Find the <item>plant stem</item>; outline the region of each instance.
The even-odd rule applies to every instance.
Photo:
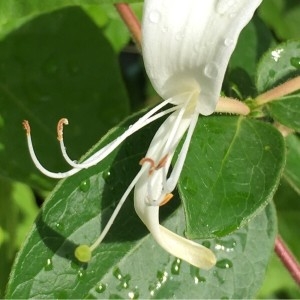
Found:
[[[248,115],[250,112],[250,108],[244,103],[238,100],[226,97],[220,97],[220,98],[217,104],[216,111],[216,112],[225,113],[229,113],[243,115]]]
[[[259,106],[275,100],[279,100],[282,97],[289,94],[294,92],[300,89],[300,76],[297,77],[292,79],[268,91],[260,95],[256,98],[256,104]]]
[[[128,4],[124,3],[118,3],[120,4],[115,4],[115,6],[117,10],[124,22],[128,28],[139,50],[141,51],[141,26],[140,22]]]
[[[282,238],[278,235],[275,242],[275,252],[291,275],[296,282],[300,285],[300,266],[298,262],[291,252],[290,251],[285,243]]]

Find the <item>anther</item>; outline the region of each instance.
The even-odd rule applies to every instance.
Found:
[[[142,165],[147,162],[150,164],[149,175],[151,175],[154,171],[158,170],[163,167],[164,167],[167,161],[168,155],[167,153],[159,162],[156,166],[155,163],[153,159],[146,157],[141,159],[139,163],[141,165]]]
[[[164,198],[160,204],[158,205],[161,206],[162,206],[166,204],[172,199],[174,195],[171,193],[167,193],[169,194],[166,194]]]
[[[156,165],[155,170],[157,170],[165,166],[166,162],[167,162],[168,154],[167,154],[159,161],[160,162]]]
[[[25,130],[27,135],[31,135],[30,134],[31,129],[28,121],[26,120],[25,119],[22,123],[23,127]]]
[[[156,167],[155,168],[155,163],[153,159],[146,157],[144,158],[142,158],[139,163],[141,165],[142,165],[147,162],[150,164],[149,175],[151,175],[155,169]]]
[[[62,118],[58,121],[57,126],[57,137],[58,141],[61,141],[63,138],[63,127],[64,125],[68,125],[69,124],[68,119],[64,118]]]

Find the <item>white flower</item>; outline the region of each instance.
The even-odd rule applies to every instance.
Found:
[[[232,52],[235,47],[240,32],[249,21],[262,0],[212,0],[208,1],[194,0],[145,0],[143,22],[143,56],[146,69],[150,79],[155,89],[161,97],[178,107],[161,126],[152,141],[143,163],[141,175],[136,184],[134,198],[136,211],[157,242],[170,253],[200,268],[208,269],[214,265],[216,261],[214,254],[207,248],[179,236],[159,225],[159,205],[170,199],[180,175],[194,128],[199,114],[208,115],[214,112],[218,101],[225,71]],[[175,165],[167,179],[167,175],[175,149],[187,130],[187,135]]]
[[[154,238],[162,247],[175,256],[201,268],[208,269],[214,265],[216,261],[214,254],[208,249],[196,243],[183,238],[163,227],[159,223],[159,206],[170,200],[179,178],[199,114],[208,115],[214,112],[218,101],[225,71],[230,57],[242,29],[249,21],[262,0],[145,0],[142,29],[143,37],[143,56],[147,73],[157,93],[165,100],[147,113],[118,138],[107,145],[81,163],[77,163],[70,159],[66,152],[63,140],[63,125],[68,123],[67,118],[59,121],[57,130],[62,152],[66,160],[73,168],[65,173],[54,173],[47,170],[40,164],[34,152],[31,140],[29,123],[24,121],[31,156],[38,169],[48,176],[56,178],[63,178],[74,174],[83,169],[97,164],[125,140],[129,136],[141,128],[155,120],[169,114],[153,138],[145,158],[141,160],[141,169],[125,192],[108,223],[99,237],[92,246],[82,245],[77,248],[76,257],[82,261],[89,261],[91,253],[102,241],[131,190],[135,187],[134,194],[134,200],[136,212],[152,234]],[[185,133],[185,140],[171,172],[170,167],[175,150]],[[162,110],[167,104],[173,104],[170,108]]]

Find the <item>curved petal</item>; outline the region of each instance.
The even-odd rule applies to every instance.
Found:
[[[158,94],[165,100],[179,93],[194,90],[199,90],[198,105],[199,114],[210,115],[215,109],[219,96],[224,75],[229,59],[235,47],[240,32],[249,21],[262,0],[211,0],[207,1],[193,0],[145,0],[142,31],[143,37],[143,55],[146,69],[149,77]]]
[[[153,206],[147,205],[146,199],[147,191],[147,179],[148,175],[145,167],[145,171],[136,185],[134,199],[135,197],[135,210],[153,236],[153,237],[159,245],[171,254],[199,268],[205,269],[209,269],[214,266],[216,262],[216,258],[212,251],[205,247],[190,240],[184,238],[172,232],[159,224],[159,206]]]

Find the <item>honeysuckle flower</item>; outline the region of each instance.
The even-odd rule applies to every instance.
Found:
[[[134,203],[136,212],[152,234],[158,244],[175,256],[188,262],[200,268],[209,269],[215,264],[216,258],[210,250],[192,241],[186,239],[170,231],[159,224],[159,207],[169,201],[176,186],[181,172],[195,126],[199,115],[209,115],[214,112],[219,98],[222,83],[227,65],[240,33],[243,28],[249,21],[262,0],[211,0],[207,1],[195,0],[145,0],[142,28],[143,39],[142,48],[146,70],[154,88],[164,101],[144,115],[123,134],[81,163],[76,162],[69,158],[63,142],[63,125],[68,124],[67,119],[61,119],[58,124],[57,131],[63,156],[72,167],[69,171],[62,173],[54,173],[47,170],[40,164],[34,152],[30,135],[30,129],[28,121],[24,121],[30,153],[35,164],[44,174],[56,178],[63,178],[74,174],[84,168],[97,164],[129,136],[144,126],[164,116],[170,114],[155,134],[146,155],[140,162],[141,168],[125,192],[109,221],[98,238],[92,246],[81,245],[76,249],[75,254],[78,259],[86,262],[90,260],[92,251],[101,243],[130,192],[134,188]],[[171,171],[170,167],[173,157],[178,144],[186,133],[186,137]],[[171,108],[162,109],[168,104],[172,104]]]

